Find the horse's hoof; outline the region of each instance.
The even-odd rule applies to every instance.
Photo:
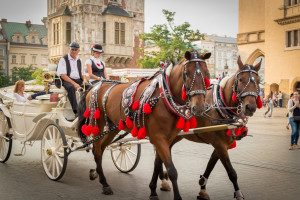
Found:
[[[236,200],[246,200],[242,197],[237,197]]]
[[[150,195],[149,200],[159,200],[158,196],[151,196]]]
[[[90,169],[90,171],[89,176],[90,180],[95,180],[98,176],[98,174],[95,169]]]
[[[161,186],[160,190],[163,191],[171,191],[171,187],[169,186],[168,182],[164,182],[166,183],[162,183]]]
[[[199,192],[199,196],[197,196],[197,200],[210,200],[210,198],[207,192],[205,191],[207,190],[202,190]]]
[[[110,187],[110,186],[106,187],[103,187],[103,192],[101,192],[105,195],[113,195],[113,192],[111,188]]]

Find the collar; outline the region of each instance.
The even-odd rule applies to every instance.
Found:
[[[68,60],[74,60],[70,55],[70,53],[68,53]],[[76,60],[75,60],[76,62],[79,58],[80,57],[76,56]]]

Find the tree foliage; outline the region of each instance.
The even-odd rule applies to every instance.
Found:
[[[153,43],[160,50],[158,51],[145,52],[145,49],[140,50],[144,52],[144,57],[138,60],[142,67],[143,68],[156,68],[161,65],[159,65],[160,61],[164,61],[168,59],[176,62],[183,58],[184,54],[187,50],[191,50],[193,48],[192,41],[196,39],[203,39],[204,35],[198,30],[192,30],[189,23],[185,22],[179,26],[174,25],[174,20],[175,12],[171,12],[167,10],[162,10],[167,22],[166,24],[158,25],[154,25],[151,29],[150,33],[145,33],[140,37],[145,43],[146,45]]]
[[[0,73],[0,88],[9,86],[14,85],[16,81],[21,80],[28,81],[33,79],[32,75],[34,71],[31,65],[27,66],[29,67],[13,67],[12,71],[12,75],[8,76],[5,73],[1,72]]]

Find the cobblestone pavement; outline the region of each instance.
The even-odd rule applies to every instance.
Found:
[[[142,157],[137,168],[129,174],[120,173],[115,167],[108,151],[104,156],[104,170],[107,180],[115,194],[111,196],[103,196],[99,181],[90,181],[88,177],[89,169],[95,167],[92,154],[84,152],[75,152],[70,155],[66,172],[63,178],[57,182],[49,180],[43,171],[40,155],[40,142],[36,142],[32,147],[27,147],[26,156],[18,157],[13,155],[20,152],[21,148],[20,142],[14,141],[11,159],[5,164],[0,164],[0,199],[18,200],[61,199],[91,199],[112,200],[116,199],[129,200],[143,200],[148,199],[150,191],[148,186],[151,178],[153,169],[154,153],[153,147],[149,144],[142,145]],[[237,172],[239,185],[247,200],[293,200],[300,199],[300,150],[289,151],[290,133],[285,127],[287,121],[286,114],[286,109],[275,108],[273,118],[263,118],[264,108],[257,112],[249,121],[249,133],[254,137],[247,137],[237,143],[237,147],[229,151],[232,163]],[[182,198],[189,200],[195,199],[199,191],[199,175],[203,173],[213,148],[209,145],[193,143],[188,141],[182,141],[173,148],[173,159],[179,175],[178,182]],[[222,200],[233,199],[233,187],[222,165],[219,161],[208,182],[207,190],[212,200]],[[158,194],[161,200],[168,200],[173,199],[173,192],[163,192],[158,190]]]

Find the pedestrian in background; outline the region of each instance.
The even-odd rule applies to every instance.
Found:
[[[286,126],[286,129],[289,130],[289,124],[290,126],[289,120],[290,120],[289,118]],[[288,110],[287,117],[290,118],[289,115],[289,109],[287,104],[286,106]],[[291,93],[290,95],[290,99],[293,99],[293,95],[295,94]]]
[[[300,105],[299,94],[296,90],[294,93],[294,98],[289,100],[288,104],[289,114],[289,121],[292,128],[291,139],[291,144],[289,148],[289,150],[298,149],[300,148],[297,143],[298,143],[300,126]]]
[[[273,93],[271,90],[270,92],[266,99],[268,108],[269,109],[265,112],[264,116],[265,118],[268,113],[269,113],[268,117],[272,117],[273,109],[274,105],[273,104]]]
[[[282,101],[283,95],[281,91],[279,91],[278,97],[279,105],[280,109],[282,106]]]

